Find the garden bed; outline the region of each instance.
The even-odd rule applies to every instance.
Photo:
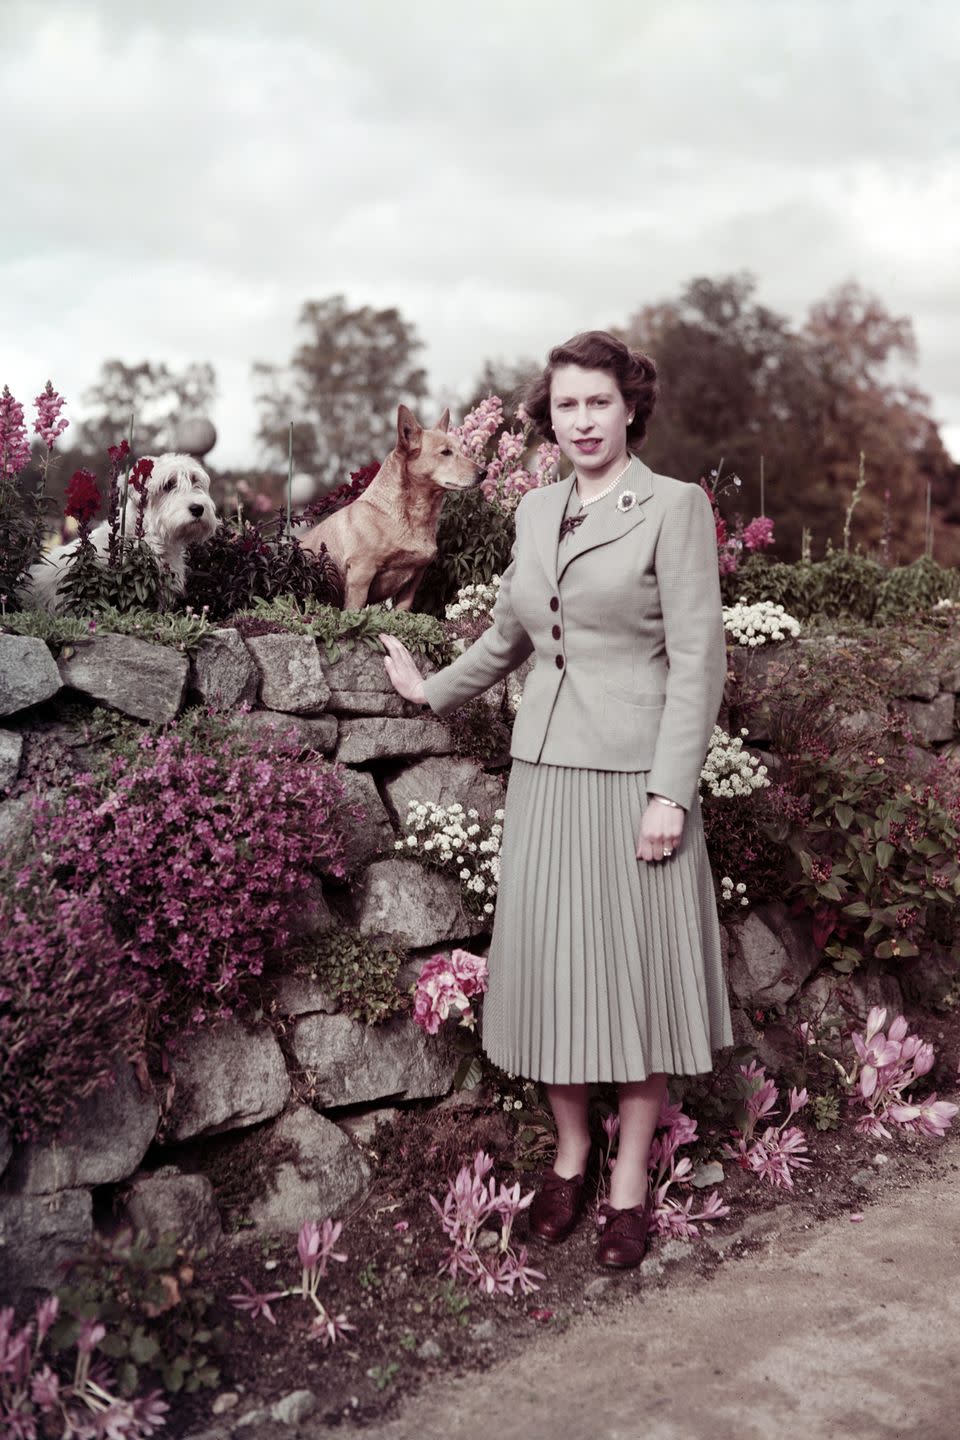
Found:
[[[413,1106],[379,1127],[369,1146],[378,1173],[375,1185],[359,1211],[346,1218],[338,1246],[349,1258],[331,1266],[319,1292],[331,1313],[344,1313],[357,1328],[328,1350],[307,1336],[312,1310],[294,1298],[273,1305],[277,1325],[239,1315],[226,1297],[239,1292],[244,1276],[259,1290],[277,1289],[300,1278],[295,1241],[258,1241],[237,1230],[198,1271],[198,1282],[218,1296],[217,1307],[230,1335],[218,1388],[174,1401],[167,1432],[181,1437],[217,1426],[227,1433],[245,1414],[262,1410],[292,1391],[311,1390],[316,1400],[315,1418],[331,1425],[369,1426],[394,1412],[404,1397],[443,1378],[482,1370],[511,1357],[545,1328],[564,1329],[573,1319],[653,1286],[669,1284],[673,1267],[693,1268],[707,1282],[721,1265],[764,1246],[772,1237],[843,1214],[862,1214],[878,1191],[911,1186],[918,1172],[935,1164],[939,1141],[892,1127],[891,1140],[857,1134],[854,1114],[845,1114],[835,1129],[816,1131],[805,1111],[799,1118],[808,1137],[811,1168],[796,1174],[793,1189],[775,1189],[727,1160],[720,1194],[732,1213],[692,1242],[654,1238],[642,1269],[618,1273],[598,1268],[593,1257],[595,1231],[589,1211],[570,1240],[555,1249],[533,1240],[529,1262],[546,1274],[534,1294],[487,1297],[475,1287],[437,1275],[448,1248],[428,1195],[444,1196],[447,1179],[482,1146],[494,1157],[497,1178],[532,1188],[537,1155],[518,1143],[518,1131],[531,1132],[525,1116],[519,1126],[500,1109],[446,1105],[429,1111]],[[956,1098],[960,1043],[960,1007],[942,1015],[914,1014],[910,1027],[934,1044],[937,1059],[929,1080],[942,1098]],[[716,1157],[723,1135],[702,1128],[693,1153]],[[256,1436],[289,1435],[289,1426],[251,1415]],[[549,1158],[549,1134],[538,1129],[541,1154]],[[527,1221],[520,1215],[515,1238],[525,1243]]]

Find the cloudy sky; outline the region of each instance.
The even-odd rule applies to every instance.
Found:
[[[642,304],[675,296],[691,277],[753,270],[762,301],[797,320],[834,285],[854,277],[914,322],[921,355],[913,379],[930,394],[948,446],[960,459],[960,21],[954,0],[482,0],[147,0],[1,0],[0,112],[4,112],[4,211],[0,232],[0,379],[28,402],[49,375],[82,415],[81,398],[105,359],[212,362],[218,374],[216,465],[243,465],[257,460],[251,362],[289,359],[301,302],[342,292],[352,304],[396,305],[419,332],[434,395],[467,389],[486,358],[538,357],[575,330],[621,322]]]

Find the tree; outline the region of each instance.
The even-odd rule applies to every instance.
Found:
[[[84,404],[94,412],[79,425],[75,444],[84,452],[103,457],[108,447],[127,437],[132,413],[134,420],[134,446],[137,454],[150,454],[170,448],[177,421],[208,410],[216,391],[215,372],[210,364],[191,364],[181,371],[173,371],[164,364],[145,361],[131,366],[116,358],[103,362],[98,382],[84,394]]]
[[[620,333],[627,343],[649,351],[657,362],[661,393],[643,456],[652,467],[693,481],[724,460],[724,473],[737,472],[743,483],[738,504],[721,503],[728,515],[738,508],[746,518],[760,512],[760,469],[763,462],[765,512],[776,521],[777,553],[784,558],[798,558],[803,527],[811,529],[817,555],[829,539],[838,544],[863,450],[868,484],[854,518],[853,539],[868,549],[880,541],[886,490],[895,527],[894,560],[912,560],[922,553],[927,479],[942,520],[954,520],[957,472],[943,446],[926,397],[908,385],[888,378],[892,362],[914,360],[915,348],[910,320],[889,315],[880,301],[848,283],[811,308],[807,323],[796,331],[785,318],[753,300],[756,282],[748,273],[717,279],[695,278],[677,300],[650,305],[634,314]],[[937,558],[948,564],[960,557],[960,540],[943,531]]]
[[[272,460],[286,463],[289,425],[293,421],[294,469],[314,474],[323,490],[341,482],[358,466],[385,458],[396,442],[396,407],[402,402],[414,407],[427,396],[426,372],[416,364],[415,356],[423,347],[414,330],[395,308],[376,310],[368,306],[350,310],[342,294],[303,304],[298,324],[307,334],[285,369],[259,362],[253,368],[262,385],[256,397],[261,413],[258,436]]]

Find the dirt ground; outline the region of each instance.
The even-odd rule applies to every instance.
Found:
[[[502,1109],[409,1109],[371,1138],[378,1180],[361,1209],[345,1220],[340,1246],[350,1258],[332,1267],[320,1290],[326,1303],[358,1328],[329,1351],[306,1339],[308,1309],[290,1298],[276,1305],[277,1326],[223,1309],[231,1335],[218,1390],[179,1401],[167,1432],[178,1435],[290,1437],[291,1428],[268,1419],[263,1409],[293,1391],[310,1390],[314,1408],[297,1433],[319,1439],[360,1429],[386,1440],[437,1440],[489,1431],[503,1436],[669,1440],[838,1435],[955,1440],[937,1408],[951,1392],[960,1401],[955,1359],[960,1323],[955,1276],[960,1246],[960,1125],[940,1141],[895,1130],[890,1141],[857,1136],[849,1113],[835,1129],[816,1131],[803,1111],[813,1165],[796,1176],[794,1190],[775,1189],[727,1162],[720,1193],[732,1213],[693,1242],[653,1240],[642,1268],[618,1275],[597,1268],[593,1256],[595,1232],[590,1214],[567,1243],[553,1249],[533,1241],[529,1261],[547,1274],[535,1295],[491,1298],[437,1275],[446,1244],[427,1196],[444,1194],[445,1180],[482,1145],[495,1157],[497,1175],[531,1189],[534,1162],[549,1151],[549,1134],[524,1121],[524,1146]],[[258,1289],[274,1289],[298,1275],[294,1241],[260,1243],[239,1231],[203,1269],[203,1284],[226,1298],[246,1275]],[[956,1101],[960,1009],[917,1019],[913,1028],[937,1048],[931,1088]],[[717,1155],[723,1134],[703,1119],[694,1159]],[[709,1117],[711,1096],[701,1096],[700,1114]]]

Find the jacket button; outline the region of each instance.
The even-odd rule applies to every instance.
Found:
[[[552,596],[549,602],[550,609],[555,612],[559,609],[559,598],[556,596]]]
[[[556,624],[552,628],[552,636],[555,640],[559,640],[561,637],[561,627]]]
[[[562,670],[564,667],[564,659],[563,655],[558,654],[555,659],[555,661],[557,668]]]

